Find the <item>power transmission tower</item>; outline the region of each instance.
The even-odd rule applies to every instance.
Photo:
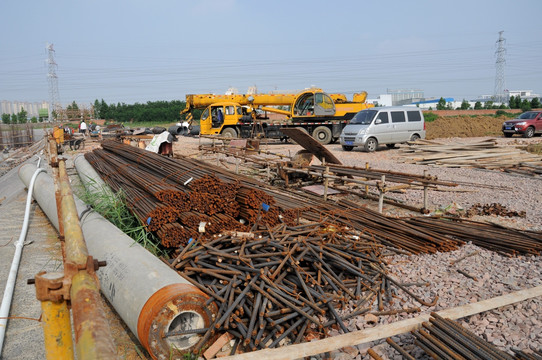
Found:
[[[505,62],[506,64],[505,56],[506,50],[504,46],[505,44],[505,40],[503,37],[503,31],[499,31],[499,38],[496,43],[497,47],[496,53],[496,75],[495,79],[494,100],[498,102],[504,103],[508,101],[508,97],[505,93]]]
[[[49,121],[52,121],[53,117],[53,111],[58,115],[61,108],[59,99],[58,82],[58,78],[56,73],[56,69],[57,65],[54,59],[54,51],[53,44],[47,44],[46,48],[48,52],[48,57],[47,61],[48,67],[48,75],[47,73],[49,92],[49,97],[50,101],[48,113]]]

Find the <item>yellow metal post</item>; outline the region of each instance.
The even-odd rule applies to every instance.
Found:
[[[42,325],[44,333],[46,359],[50,360],[65,359],[67,360],[74,359],[74,353],[71,328],[70,323],[70,315],[66,301],[54,302],[56,301],[41,301],[42,313]]]

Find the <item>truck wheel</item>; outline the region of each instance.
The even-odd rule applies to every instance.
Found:
[[[312,136],[319,142],[324,145],[325,145],[329,144],[332,140],[333,136],[331,131],[328,127],[324,126],[317,126],[313,131]]]
[[[222,130],[221,135],[225,137],[237,138],[238,135],[236,129],[232,128],[226,128]]]
[[[354,147],[352,146],[342,145],[342,149],[345,151],[352,151]]]
[[[523,135],[524,138],[530,138],[534,136],[534,128],[531,126],[526,129],[524,134]]]
[[[377,142],[376,138],[370,137],[372,138],[367,139],[364,146],[365,151],[369,152],[373,152],[377,149],[378,145],[378,140]]]

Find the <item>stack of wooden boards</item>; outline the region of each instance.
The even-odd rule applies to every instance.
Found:
[[[542,156],[530,153],[512,146],[497,146],[496,139],[491,139],[480,142],[470,143],[444,144],[432,141],[422,140],[409,144],[412,146],[402,148],[402,155],[407,163],[448,167],[474,167],[499,170],[523,174],[531,176],[538,176],[542,175]]]

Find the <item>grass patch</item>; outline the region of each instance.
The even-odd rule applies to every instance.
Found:
[[[162,256],[167,256],[166,252],[160,245],[160,241],[154,234],[147,231],[136,216],[132,214],[126,204],[125,195],[122,191],[114,193],[108,188],[100,189],[99,185],[90,183],[90,186],[96,190],[91,192],[82,186],[77,189],[78,197],[87,204],[89,205],[97,212],[112,223],[122,231],[157,257]]]
[[[425,122],[431,122],[435,121],[438,117],[438,115],[434,113],[430,112],[425,112],[424,115]]]
[[[508,118],[508,119],[517,117],[519,115],[516,113],[511,113],[507,112],[504,110],[497,110],[495,114],[495,117],[503,117]]]

